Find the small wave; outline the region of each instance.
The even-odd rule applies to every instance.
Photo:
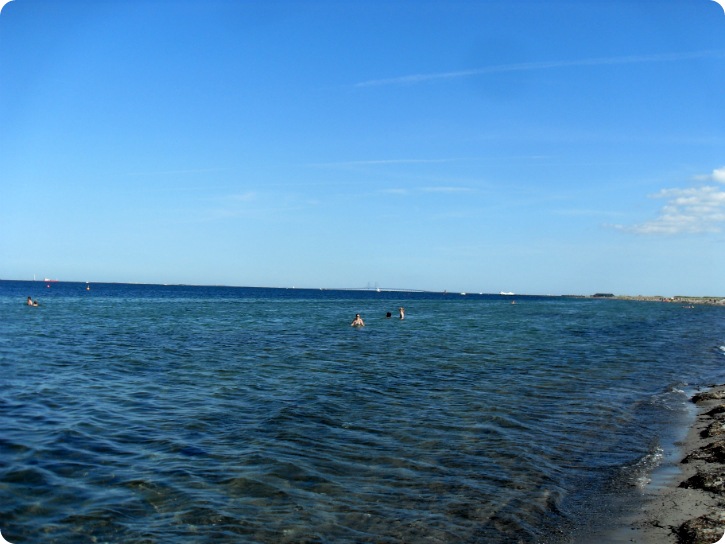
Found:
[[[649,405],[661,410],[665,410],[670,412],[675,411],[682,411],[687,404],[690,396],[685,389],[683,389],[684,384],[680,383],[671,385],[661,392],[651,396],[647,401]]]
[[[624,482],[639,489],[644,489],[652,480],[651,476],[654,469],[661,464],[665,453],[662,447],[656,445],[652,450],[632,463],[622,468],[623,472]]]

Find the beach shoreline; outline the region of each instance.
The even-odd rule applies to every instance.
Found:
[[[679,455],[666,482],[654,489],[644,491],[644,500],[639,509],[633,511],[615,533],[614,542],[633,542],[645,544],[712,544],[718,542],[725,533],[725,385],[716,385],[705,391],[697,393],[690,399],[697,406],[697,415],[684,440],[678,443]]]

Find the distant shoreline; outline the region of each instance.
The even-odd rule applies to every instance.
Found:
[[[635,296],[617,295],[619,296],[610,297],[616,300],[626,300],[670,303],[708,305],[720,305],[725,306],[725,297],[704,297],[682,296],[669,297],[657,296],[645,296],[639,295]]]
[[[382,287],[302,287],[288,286],[284,287],[222,284],[165,283],[121,281],[96,281],[32,279],[16,279],[0,278],[0,282],[17,282],[43,284],[49,283],[111,285],[129,285],[175,287],[205,287],[262,289],[303,290],[403,293],[441,294],[455,296],[498,296],[509,299],[521,297],[597,299],[679,303],[692,304],[725,305],[725,297],[715,296],[681,296],[667,297],[659,295],[616,295],[609,293],[599,293],[591,295],[583,294],[550,294],[489,292],[476,291],[460,292],[456,291]]]

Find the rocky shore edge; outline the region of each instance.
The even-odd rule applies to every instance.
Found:
[[[711,387],[708,391],[695,394],[691,400],[697,405],[698,413],[695,423],[684,441],[678,444],[681,448],[682,458],[679,464],[680,474],[668,485],[654,493],[635,517],[631,525],[630,541],[639,543],[712,544],[719,542],[725,536],[725,384]]]

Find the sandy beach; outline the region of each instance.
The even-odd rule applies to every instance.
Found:
[[[631,517],[618,533],[617,542],[655,543],[662,544],[712,544],[720,541],[725,533],[725,385],[712,387],[709,391],[695,394],[692,399],[698,410],[697,418],[684,441],[679,443],[681,455],[675,472],[665,485],[651,492],[639,511],[633,512]]]

